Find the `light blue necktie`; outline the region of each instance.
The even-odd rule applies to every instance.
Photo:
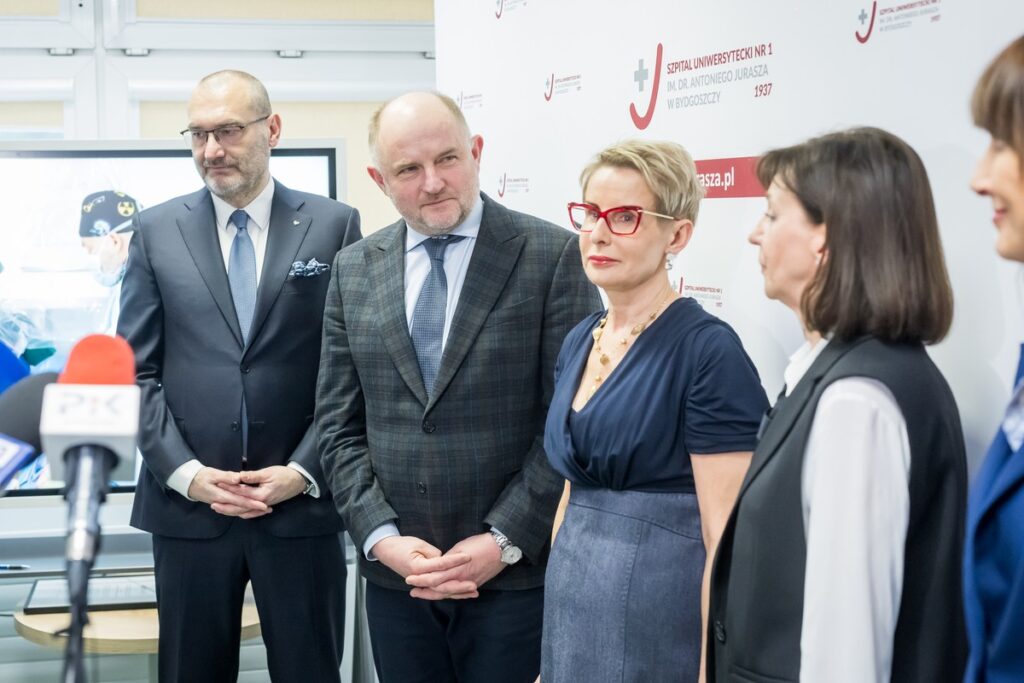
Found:
[[[414,309],[411,330],[411,335],[427,394],[431,395],[438,372],[442,351],[442,346],[447,300],[447,281],[444,269],[445,250],[451,244],[465,238],[461,236],[446,236],[428,238],[421,243],[431,260],[431,269],[420,293]]]
[[[239,324],[244,341],[248,341],[255,305],[257,291],[255,249],[247,230],[249,215],[243,210],[239,209],[232,213],[230,219],[237,231],[232,243],[228,267],[228,278]],[[242,442],[242,469],[246,469],[248,444],[248,420],[244,392],[240,408],[240,419]]]
[[[249,216],[244,210],[239,209],[232,213],[230,219],[237,231],[232,244],[229,258],[228,275],[232,297],[244,341],[248,341],[249,334],[255,307],[257,286],[256,281],[256,262],[254,245],[247,231]]]

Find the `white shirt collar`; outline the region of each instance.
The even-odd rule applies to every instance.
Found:
[[[483,208],[482,198],[478,196],[471,210],[464,221],[447,234],[452,235],[460,235],[470,239],[477,238],[482,220]],[[406,222],[407,229],[405,251],[409,252],[431,236],[422,234],[414,229]]]
[[[828,344],[830,340],[826,337],[822,337],[819,341],[812,345],[807,341],[790,356],[789,363],[784,371],[784,376],[786,396],[790,395],[797,384]]]
[[[242,207],[250,217],[249,229],[263,230],[269,226],[270,216],[275,183],[272,177],[265,187],[246,207]],[[232,213],[237,209],[211,192],[211,197],[213,202],[217,227],[220,230],[226,230]]]

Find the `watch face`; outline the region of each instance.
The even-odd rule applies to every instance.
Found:
[[[522,557],[522,552],[517,546],[510,546],[502,551],[501,558],[503,563],[511,565],[517,563]]]

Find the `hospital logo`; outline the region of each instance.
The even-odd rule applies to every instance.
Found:
[[[483,104],[483,93],[466,93],[461,90],[455,99],[460,109],[463,111],[482,108]]]
[[[497,186],[497,190],[499,198],[503,198],[506,194],[525,194],[530,192],[530,185],[529,178],[524,176],[514,177],[505,172],[498,179]]]
[[[889,5],[882,6],[875,0],[868,6],[861,7],[856,17],[858,27],[853,36],[861,44],[865,44],[876,34],[915,28],[940,21],[942,0],[922,0],[902,1]]]
[[[506,14],[511,11],[518,9],[527,5],[527,0],[496,0],[494,14],[496,19],[501,19]]]
[[[646,129],[650,124],[654,114],[660,83],[663,55],[663,45],[658,42],[654,64],[650,66],[643,57],[638,59],[637,66],[633,74],[633,79],[636,89],[636,95],[640,100],[647,99],[647,106],[642,114],[639,110],[635,102],[630,104],[629,113],[635,127],[640,130]]]
[[[545,80],[544,89],[543,93],[545,101],[551,101],[554,97],[574,93],[581,91],[583,87],[582,74],[576,74],[557,76],[552,72]]]

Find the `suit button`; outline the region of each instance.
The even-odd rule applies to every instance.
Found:
[[[422,482],[418,482],[417,485],[417,489],[420,494],[426,494],[427,490],[426,484]]]
[[[725,643],[726,639],[726,631],[724,626],[720,620],[715,620],[713,624],[713,628],[715,637],[720,643]]]
[[[246,365],[242,365],[240,368],[242,373],[246,374],[250,373],[251,368],[250,367]]]
[[[434,433],[436,429],[436,425],[433,423],[425,420],[422,424],[422,430],[426,433]]]
[[[235,421],[237,422],[232,422],[231,426],[231,430],[237,432],[239,429],[239,422]]]

